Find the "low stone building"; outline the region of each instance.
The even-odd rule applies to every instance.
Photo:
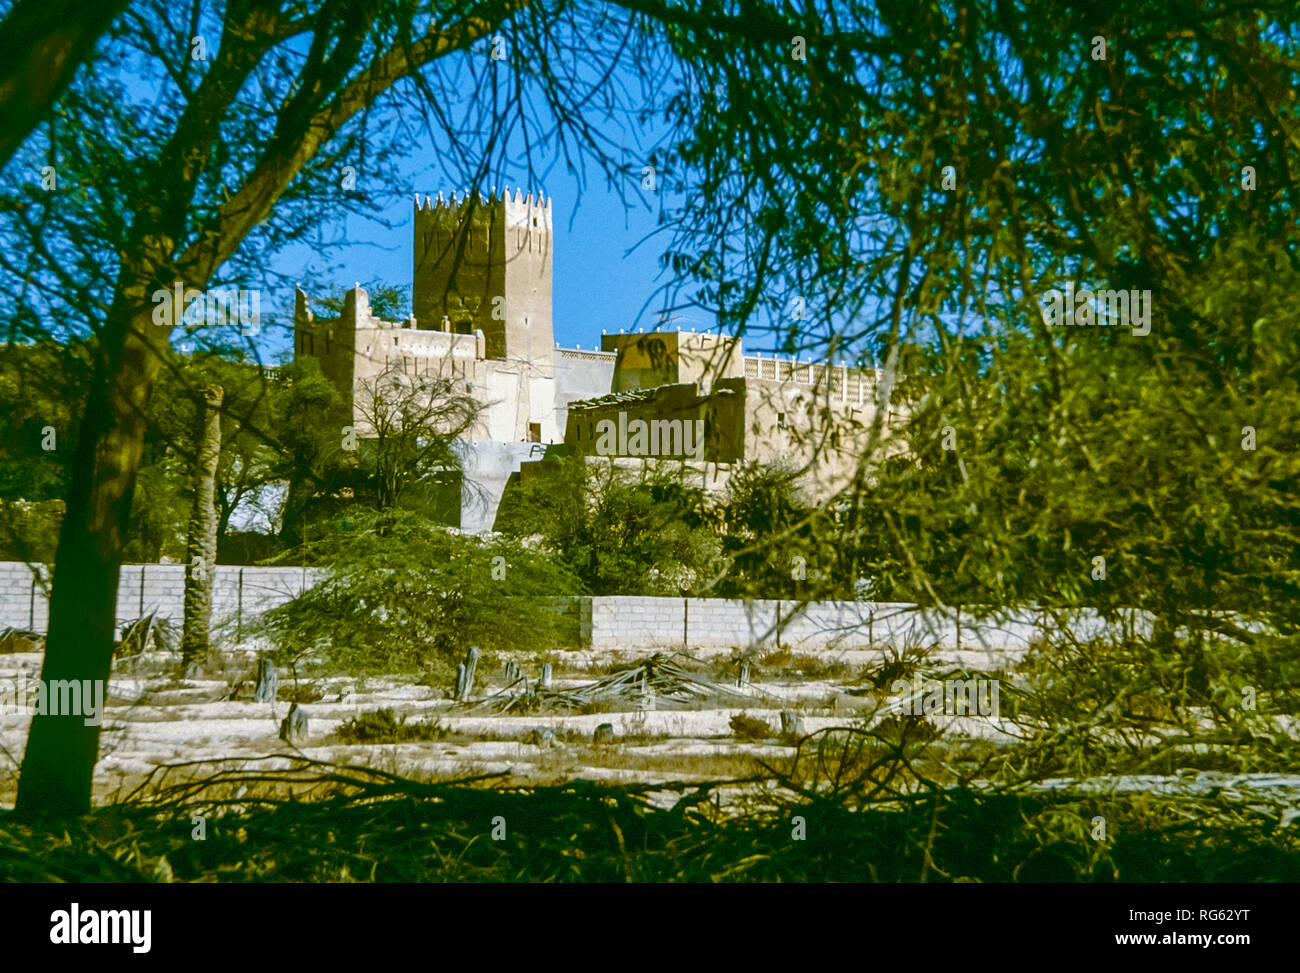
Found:
[[[709,486],[725,484],[728,472],[738,464],[782,464],[800,473],[800,484],[812,498],[826,499],[845,487],[856,475],[876,418],[880,376],[877,370],[744,354],[740,340],[710,334],[659,333],[606,335],[601,345],[616,354],[611,394],[570,404],[565,442],[585,455],[652,459],[678,457],[707,465]],[[897,428],[902,416],[896,412],[876,431],[885,441]],[[678,448],[683,439],[692,449]],[[700,434],[690,435],[692,425]]]

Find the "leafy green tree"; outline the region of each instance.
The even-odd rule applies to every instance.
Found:
[[[779,84],[793,66],[771,63],[764,91],[737,65],[707,59],[705,38],[686,32],[678,43],[700,55],[704,79],[675,105],[699,118],[687,186],[667,264],[699,284],[688,297],[752,340],[768,336],[776,350],[885,366],[876,426],[895,405],[908,413],[908,456],[887,460],[867,449],[853,484],[833,505],[837,517],[807,539],[819,559],[837,557],[878,596],[989,612],[1033,603],[1068,614],[1092,609],[1119,621],[1138,608],[1156,619],[1152,631],[1130,626],[1123,646],[1055,638],[1040,661],[1045,697],[1067,698],[1076,679],[1078,708],[1044,708],[1042,739],[1052,741],[1073,726],[1070,747],[1083,754],[1099,724],[1128,734],[1151,723],[1126,700],[1172,700],[1162,728],[1186,741],[1223,728],[1273,734],[1265,718],[1222,698],[1269,671],[1267,707],[1286,707],[1295,686],[1265,662],[1293,653],[1300,630],[1297,602],[1298,437],[1294,289],[1300,267],[1297,62],[1300,34],[1293,8],[1282,3],[1140,3],[1123,7],[981,1],[838,5],[807,42],[812,55],[796,86]],[[1042,310],[1049,290],[1075,288],[1149,296],[1149,320],[1132,307],[1116,324],[1048,325]],[[819,160],[800,171],[773,161],[795,154]],[[708,150],[730,136],[735,148],[727,157]],[[832,39],[852,35],[852,54]]]
[[[778,464],[769,466],[747,465],[733,472],[724,495],[719,500],[722,542],[729,562],[728,571],[715,590],[717,594],[733,597],[788,599],[844,595],[837,572],[839,558],[818,557],[820,541],[836,536],[833,516],[829,510],[815,506],[800,494],[795,472]]]
[[[545,554],[512,540],[485,541],[441,528],[416,513],[395,508],[379,511],[357,506],[331,523],[313,543],[319,560],[329,565],[327,576],[297,598],[267,613],[268,632],[285,664],[313,656],[332,669],[359,674],[418,672],[448,684],[460,659],[471,644],[486,650],[544,650],[575,642],[576,625],[562,597],[578,592],[577,580]]]
[[[381,320],[398,323],[405,321],[412,314],[411,289],[410,285],[395,285],[381,281],[375,281],[363,285],[368,295],[371,313]],[[326,291],[323,285],[309,285],[312,292],[311,303],[318,317],[339,316],[342,312],[345,300],[338,290]]]
[[[273,477],[288,484],[279,539],[286,547],[305,544],[309,522],[321,520],[347,502],[345,492],[355,488],[356,453],[348,449],[342,430],[352,423],[337,387],[321,373],[318,360],[305,356],[280,369],[277,378],[277,393],[272,399],[271,425],[277,449]]]
[[[704,592],[725,569],[709,500],[702,489],[683,482],[679,471],[669,467],[627,471],[614,464],[592,463],[577,455],[558,460],[547,474],[525,482],[504,502],[497,529],[516,537],[538,536],[555,558],[577,576],[591,594],[661,595],[674,596]]]
[[[92,351],[86,342],[61,344],[39,336],[31,338],[19,332],[0,347],[0,411],[6,418],[0,425],[0,540],[5,558],[44,563],[52,563],[63,506],[62,500],[70,483],[77,440],[76,412],[88,386]]]
[[[184,553],[184,534],[191,510],[193,470],[198,454],[196,435],[202,413],[201,390],[208,385],[220,385],[226,391],[221,412],[221,447],[216,478],[217,539],[219,552],[224,547],[234,509],[280,479],[284,463],[276,436],[276,405],[288,392],[288,382],[260,364],[248,361],[237,349],[220,354],[204,351],[191,356],[175,355],[159,379],[158,392],[151,401],[149,421],[127,555],[138,554],[142,560],[155,560],[162,555],[180,559]]]

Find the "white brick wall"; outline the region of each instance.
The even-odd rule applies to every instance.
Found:
[[[44,631],[48,620],[48,606],[44,588],[35,579],[34,570],[40,571],[43,577],[48,580],[49,570],[45,565],[30,565],[20,562],[0,562],[0,627],[32,628],[38,631]]]
[[[588,597],[577,599],[575,617],[584,647],[603,649],[711,649],[775,647],[778,642],[798,651],[826,649],[933,647],[970,652],[1023,652],[1039,632],[1055,626],[1047,616],[1025,611],[981,622],[963,613],[961,622],[902,603],[820,602],[803,605],[792,601],[638,597]],[[288,601],[324,574],[324,570],[296,567],[217,566],[214,578],[214,621],[251,620],[261,612]],[[117,606],[118,624],[155,610],[179,623],[183,615],[184,565],[132,564],[122,566]],[[0,625],[46,631],[49,607],[43,586],[33,586],[33,567],[19,562],[0,562]],[[1082,612],[1069,625],[1080,636],[1097,634],[1106,626],[1094,613]],[[1149,620],[1138,619],[1139,628],[1149,628]]]
[[[289,567],[224,566],[214,568],[214,620],[232,619],[241,613],[245,619],[251,619],[261,612],[291,599],[323,573],[320,569]],[[116,614],[119,625],[155,610],[179,623],[183,616],[185,565],[127,564],[120,569]],[[48,596],[40,585],[32,595],[32,568],[20,562],[0,562],[0,627],[11,626],[45,632],[48,624]],[[40,566],[48,579],[49,568]]]

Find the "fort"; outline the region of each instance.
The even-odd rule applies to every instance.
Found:
[[[874,369],[745,354],[740,339],[719,334],[676,331],[601,333],[600,351],[557,347],[552,316],[554,233],[551,200],[539,195],[493,191],[490,196],[415,197],[412,314],[405,322],[384,321],[372,313],[367,293],[358,286],[347,292],[338,318],[317,318],[300,290],[295,307],[294,355],[314,357],[344,398],[358,436],[368,432],[362,394],[376,382],[439,378],[471,397],[481,409],[474,425],[457,445],[463,463],[459,527],[475,533],[490,530],[507,483],[526,466],[565,450],[610,463],[678,461],[702,487],[721,490],[739,465],[780,463],[797,473],[801,487],[813,498],[828,498],[855,478],[872,433],[883,440],[902,418],[895,411],[877,422],[880,373]],[[633,437],[607,435],[610,428],[703,429],[703,440],[675,459],[656,458]]]
[[[704,420],[698,419],[691,421],[656,419],[648,421],[634,418],[629,424],[626,412],[620,412],[618,422],[608,419],[599,420],[596,427],[597,441],[596,451],[599,456],[620,455],[635,457],[692,457],[698,460],[703,460]]]

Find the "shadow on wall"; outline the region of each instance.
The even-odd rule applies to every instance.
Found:
[[[459,527],[467,533],[479,534],[491,531],[496,523],[500,507],[510,485],[519,483],[521,465],[559,456],[563,446],[534,443],[477,441],[473,442],[458,442],[452,445],[461,457],[463,472],[463,485],[460,501]]]

